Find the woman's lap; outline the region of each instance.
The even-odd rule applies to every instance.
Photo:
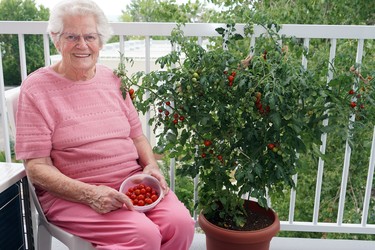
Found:
[[[194,232],[194,222],[185,206],[179,201],[173,192],[170,192],[154,209],[146,213],[141,213],[127,210],[127,208],[120,209],[106,214],[98,214],[88,206],[63,200],[56,201],[46,215],[49,220],[54,224],[73,234],[77,235],[97,245],[98,249],[148,249],[152,250],[161,249],[172,249],[176,250],[188,249],[193,238]]]

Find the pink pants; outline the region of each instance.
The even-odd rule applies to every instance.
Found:
[[[73,234],[77,235],[93,243],[96,248],[101,250],[108,249],[119,250],[123,249],[132,250],[188,250],[192,242],[194,235],[194,222],[189,212],[171,190],[168,195],[152,210],[146,213],[141,213],[127,210],[126,208],[116,210],[106,214],[98,214],[88,206],[59,199],[53,205],[46,215],[50,222]]]

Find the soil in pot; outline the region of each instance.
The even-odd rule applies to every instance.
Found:
[[[248,231],[259,230],[270,226],[274,222],[274,218],[272,218],[262,213],[257,213],[251,210],[247,212],[249,216],[247,219],[247,221],[244,227],[237,230],[243,230]]]
[[[257,211],[256,210],[258,209],[250,208],[247,212],[249,216],[247,217],[247,221],[243,227],[237,227],[234,222],[230,224],[230,228],[226,228],[228,229],[242,231],[250,231],[259,230],[271,226],[274,221],[274,220],[273,216],[269,216],[269,214]],[[215,224],[214,221],[218,221],[221,219],[219,218],[215,218],[215,220],[210,222],[214,224]],[[250,206],[254,207],[255,205],[248,204],[248,206]]]

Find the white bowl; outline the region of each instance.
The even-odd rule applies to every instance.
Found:
[[[144,174],[136,174],[124,180],[120,187],[119,191],[125,194],[127,193],[130,187],[133,187],[142,184],[149,186],[154,190],[156,191],[158,195],[158,199],[152,203],[151,204],[142,206],[134,205],[134,209],[139,212],[146,212],[154,208],[162,199],[164,195],[162,188],[158,180],[154,177],[150,175]]]

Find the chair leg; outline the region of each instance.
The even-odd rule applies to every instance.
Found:
[[[52,242],[52,237],[50,233],[48,231],[43,225],[39,225],[38,230],[37,244],[37,249],[40,250],[51,250]]]

